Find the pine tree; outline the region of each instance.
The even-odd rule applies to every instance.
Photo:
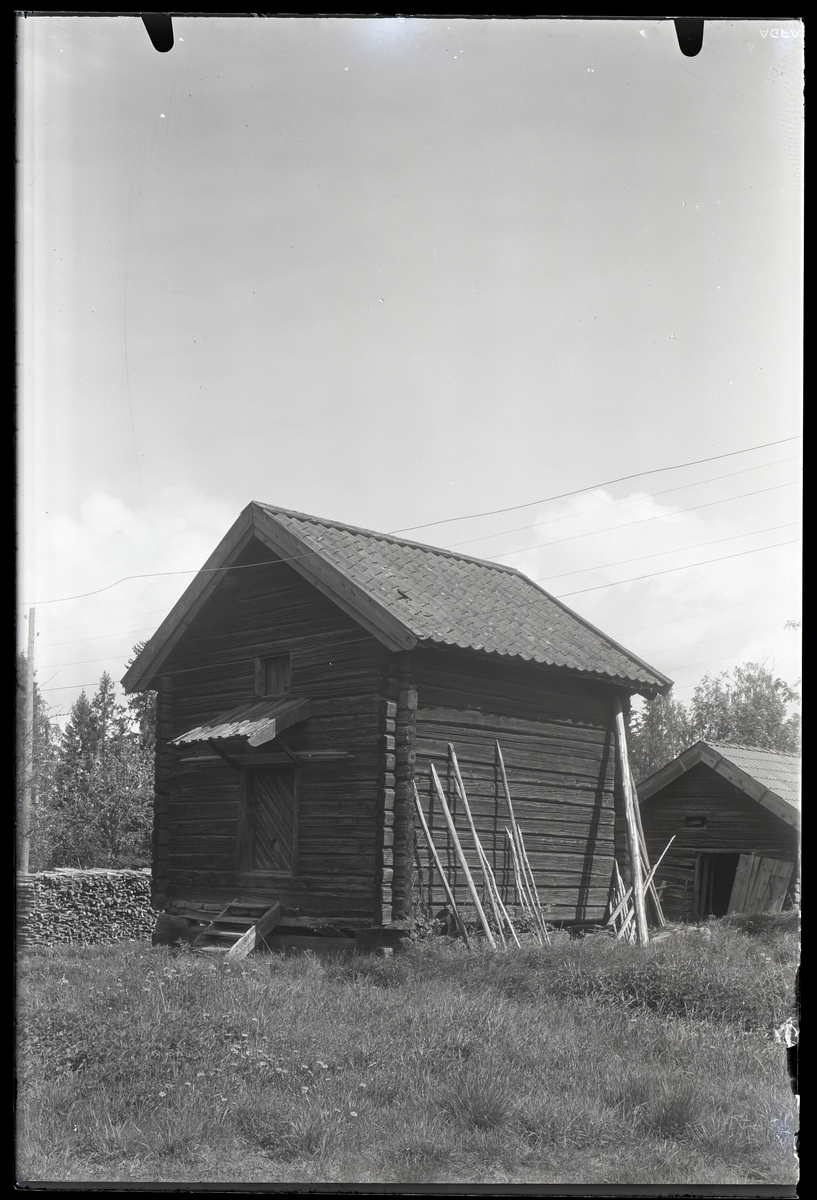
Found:
[[[645,778],[675,757],[691,743],[689,720],[685,706],[670,695],[666,697],[658,695],[645,702],[643,710],[634,717],[630,734],[630,754],[632,770],[637,782]]]
[[[59,737],[49,709],[40,691],[35,672],[33,686],[33,717],[31,798],[30,817],[30,869],[40,870],[50,858],[50,801],[59,758]],[[17,773],[18,785],[22,785],[25,729],[25,699],[26,655],[22,653],[18,655],[17,726]]]
[[[157,702],[156,693],[152,691],[134,692],[127,699],[127,703],[131,721],[138,732],[140,743],[144,750],[152,756],[155,744]],[[140,641],[133,648],[133,657],[125,664],[129,669],[137,656],[145,646],[145,641]]]
[[[50,864],[77,867],[147,865],[150,857],[153,793],[153,737],[146,732],[146,714],[134,714],[117,700],[111,676],[104,672],[92,701],[83,691],[72,707],[60,748],[60,760],[52,796],[53,832]]]

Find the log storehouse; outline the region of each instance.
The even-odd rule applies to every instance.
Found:
[[[153,907],[187,923],[210,921],[224,911],[246,925],[275,908],[270,944],[308,944],[309,937],[388,941],[410,925],[414,913],[440,910],[446,898],[424,843],[415,838],[414,783],[436,844],[446,859],[457,903],[469,900],[429,778],[433,762],[456,813],[447,746],[454,745],[479,834],[500,888],[511,898],[513,878],[504,831],[507,819],[495,745],[500,742],[518,821],[549,921],[566,924],[602,922],[607,907],[615,851],[623,855],[622,784],[616,751],[615,702],[669,691],[672,682],[511,567],[255,502],[249,504],[124,676],[126,691],[155,690],[158,699],[153,880]]]

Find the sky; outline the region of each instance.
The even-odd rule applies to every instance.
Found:
[[[700,55],[683,57],[671,21],[173,17],[174,48],[157,54],[138,17],[36,16],[18,18],[18,646],[26,646],[29,607],[35,607],[37,680],[58,721],[105,670],[119,681],[136,642],[150,636],[242,510],[252,499],[512,564],[676,682],[676,698],[688,703],[700,678],[758,660],[795,686],[800,676],[800,550],[803,129],[803,26],[797,22],[707,21]]]

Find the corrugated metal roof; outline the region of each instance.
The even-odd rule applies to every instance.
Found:
[[[800,756],[771,750],[760,749],[725,743],[706,742],[707,746],[721,755],[739,769],[745,772],[782,799],[798,807],[800,806],[800,779],[801,763]]]
[[[310,714],[310,703],[307,698],[271,697],[250,702],[233,709],[209,722],[174,739],[171,744],[182,745],[239,737],[246,738],[250,746],[255,747],[271,741],[286,728],[308,718]]]
[[[395,537],[265,505],[257,506],[396,617],[420,642],[459,647],[523,659],[666,690],[672,681],[591,625],[514,568]]]

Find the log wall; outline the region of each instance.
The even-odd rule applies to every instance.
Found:
[[[543,902],[550,905],[549,918],[558,921],[602,920],[607,905],[614,853],[616,770],[612,689],[567,679],[534,664],[502,664],[455,652],[415,651],[415,678],[419,700],[416,719],[416,776],[426,816],[459,901],[467,902],[467,889],[430,782],[430,764],[434,762],[451,807],[457,814],[456,794],[448,757],[448,742],[454,745],[478,832],[506,902],[514,903],[513,870],[504,831],[509,819],[495,753],[496,739],[502,749],[515,810]],[[423,892],[426,906],[444,905],[445,896],[422,839],[418,856],[422,878],[414,893]],[[472,871],[478,877],[477,861],[463,813],[455,818]]]
[[[795,830],[703,763],[699,763],[644,802],[640,809],[650,861],[655,862],[673,835],[675,840],[658,870],[655,880],[659,886],[663,883],[662,906],[668,920],[685,921],[696,919],[695,904],[696,864],[701,854],[720,852],[744,853],[797,862],[799,838]],[[706,820],[705,826],[697,823]]]
[[[286,913],[378,919],[383,866],[379,837],[383,822],[383,684],[387,655],[379,643],[258,542],[246,549],[239,566],[216,591],[175,648],[167,672],[170,687],[163,686],[160,721],[163,732],[157,758],[156,889],[160,902],[229,901],[239,898],[250,905],[281,900]],[[237,858],[240,774],[216,756],[197,758],[201,750],[184,747],[168,750],[167,733],[174,738],[255,697],[256,658],[291,653],[291,694],[311,698],[311,719],[286,731],[283,739],[296,755],[318,750],[349,757],[298,767],[298,854],[295,874],[265,877],[239,873]]]

